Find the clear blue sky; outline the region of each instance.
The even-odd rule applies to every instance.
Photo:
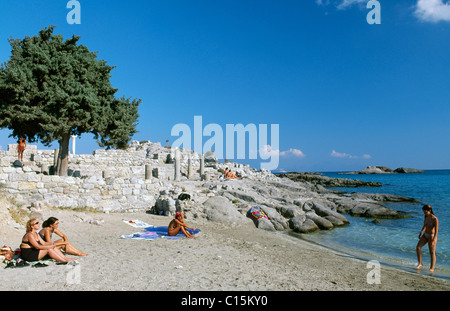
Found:
[[[156,142],[174,141],[177,137],[171,137],[171,129],[177,122],[193,126],[194,115],[203,116],[203,124],[216,123],[225,128],[225,124],[280,124],[280,169],[302,171],[331,171],[358,170],[370,165],[432,169],[450,168],[450,8],[445,1],[412,0],[396,1],[381,0],[381,25],[369,25],[365,20],[369,11],[364,0],[202,1],[198,0],[184,1],[119,1],[81,0],[81,25],[69,25],[65,19],[69,11],[66,0],[0,0],[0,63],[10,58],[10,46],[6,39],[37,35],[38,31],[52,24],[57,26],[55,32],[67,38],[74,34],[82,36],[80,43],[99,53],[99,57],[118,67],[113,71],[112,84],[119,89],[118,95],[142,99],[138,129],[134,139]],[[85,135],[77,141],[77,153],[89,153],[99,148],[91,136]],[[16,143],[5,129],[0,134],[0,144],[5,150],[8,143]],[[249,163],[258,168],[257,161],[238,161]]]

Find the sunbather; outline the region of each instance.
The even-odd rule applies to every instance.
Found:
[[[68,258],[58,249],[54,243],[45,242],[36,231],[39,229],[39,221],[33,218],[27,222],[26,227],[26,233],[22,239],[22,242],[20,246],[21,252],[21,258],[26,261],[31,262],[40,260],[48,254],[51,258],[61,262],[66,262],[71,261],[76,259],[72,258]]]
[[[170,236],[174,236],[178,234],[180,230],[189,238],[194,238],[194,236],[189,233],[187,229],[190,229],[195,230],[197,229],[187,226],[185,222],[183,213],[181,212],[176,212],[175,217],[170,223],[168,227],[168,235]]]
[[[230,170],[226,169],[229,171],[225,171],[224,176],[227,179],[242,179],[239,177],[235,175],[237,174],[235,174]]]
[[[55,233],[62,238],[56,241],[55,242],[56,247],[63,250],[67,253],[72,255],[81,256],[86,256],[89,255],[79,250],[74,246],[70,243],[66,235],[59,230],[58,231],[59,224],[59,220],[54,217],[49,217],[42,225],[43,229],[39,233],[40,237],[47,242],[52,242],[52,234]]]

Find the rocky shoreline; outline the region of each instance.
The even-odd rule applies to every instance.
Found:
[[[109,150],[95,151],[93,156],[79,155],[73,158],[70,165],[74,171],[80,171],[80,177],[71,176],[67,177],[52,176],[32,169],[33,165],[48,166],[49,162],[35,163],[37,159],[44,159],[36,150],[33,156],[35,162],[20,168],[12,168],[13,164],[4,157],[2,170],[3,190],[8,197],[20,198],[21,205],[38,214],[40,207],[77,208],[90,208],[105,212],[134,212],[145,211],[152,214],[170,216],[177,211],[183,211],[187,219],[227,223],[248,224],[254,223],[258,228],[273,231],[292,231],[302,233],[307,233],[319,230],[327,230],[350,224],[346,215],[371,218],[390,218],[394,219],[408,217],[406,213],[384,206],[382,202],[416,202],[412,198],[383,194],[348,193],[329,189],[324,187],[356,187],[359,182],[348,179],[333,178],[311,174],[292,173],[288,175],[275,175],[265,170],[257,170],[245,165],[230,162],[220,163],[210,152],[206,157],[183,149],[177,165],[172,150],[160,146],[160,143],[141,142],[133,142],[128,150],[122,151]],[[256,219],[249,216],[249,210],[257,205],[269,217]],[[240,179],[224,180],[222,173],[227,167],[243,178]],[[127,171],[125,163],[136,164]],[[197,170],[191,163],[201,167]],[[84,176],[90,172],[91,176]],[[86,164],[90,165],[84,170]]]
[[[183,211],[188,219],[205,219],[209,221],[227,224],[250,224],[252,220],[256,227],[262,229],[270,231],[292,231],[300,233],[309,233],[319,230],[327,230],[346,225],[350,223],[346,215],[375,219],[382,218],[396,219],[410,217],[407,213],[385,207],[383,202],[407,202],[416,203],[415,199],[401,196],[386,194],[351,193],[329,190],[319,185],[312,184],[308,182],[296,182],[284,177],[268,174],[261,178],[248,177],[240,180],[219,180],[200,183],[184,183],[186,192],[166,192],[158,198],[157,203],[148,213],[170,215],[177,211]],[[189,197],[196,189],[203,189],[202,192],[207,192],[207,198],[201,200],[195,199],[181,200],[182,196]],[[249,210],[256,206],[260,207],[268,217],[255,219],[248,215]]]

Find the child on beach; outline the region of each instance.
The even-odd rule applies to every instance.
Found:
[[[188,228],[193,230],[197,229],[187,226],[185,222],[183,213],[181,212],[176,212],[175,217],[170,223],[168,227],[168,235],[170,236],[174,236],[178,234],[180,230],[189,238],[194,238],[194,236],[189,233],[187,229]]]
[[[436,262],[436,254],[435,254],[437,239],[439,223],[438,218],[434,214],[431,205],[424,205],[422,209],[425,216],[424,224],[419,234],[419,241],[416,247],[416,251],[418,260],[418,264],[415,269],[418,269],[422,267],[422,254],[421,250],[424,245],[428,243],[431,259],[430,271],[434,273],[434,269]]]
[[[39,233],[40,237],[47,242],[52,242],[52,234],[55,233],[62,238],[56,241],[55,242],[56,247],[63,250],[67,253],[72,255],[81,256],[86,256],[89,255],[79,250],[72,245],[65,234],[58,230],[59,222],[58,218],[53,217],[49,217],[42,225],[43,229]]]

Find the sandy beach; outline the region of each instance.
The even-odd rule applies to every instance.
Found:
[[[231,226],[205,221],[187,220],[188,225],[202,229],[200,233],[194,240],[185,238],[177,240],[160,239],[154,240],[137,240],[121,239],[120,236],[142,231],[127,224],[122,220],[140,220],[155,226],[166,226],[172,218],[143,213],[84,213],[58,209],[46,209],[41,211],[43,220],[52,215],[60,219],[60,230],[66,234],[74,245],[90,255],[77,258],[78,265],[57,265],[50,261],[47,267],[38,268],[32,267],[14,268],[0,269],[0,278],[11,282],[1,282],[0,290],[24,291],[45,290],[88,291],[273,291],[448,291],[450,287],[448,280],[431,277],[424,270],[420,275],[382,265],[380,272],[380,284],[368,284],[367,275],[370,271],[366,262],[290,236],[280,232],[275,234],[249,225]],[[17,248],[25,230],[2,226],[0,243]]]

